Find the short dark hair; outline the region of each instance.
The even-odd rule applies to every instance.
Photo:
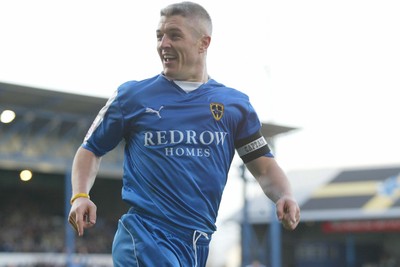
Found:
[[[206,9],[200,5],[196,3],[188,1],[183,2],[171,4],[164,8],[160,11],[160,15],[167,17],[178,15],[182,16],[182,17],[198,19],[201,22],[203,22],[208,34],[211,35],[212,33],[212,21],[210,16]]]

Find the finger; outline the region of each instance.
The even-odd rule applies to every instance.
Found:
[[[282,209],[284,214],[283,215],[285,218],[293,222],[294,224],[299,218],[299,208],[296,202],[288,200],[288,201],[283,202],[283,207]]]
[[[284,224],[285,228],[292,230],[294,230],[297,226],[299,224],[300,218],[299,210],[297,207],[297,205],[294,206],[296,207],[292,207],[292,211],[294,210],[294,212],[291,212],[287,213],[284,217]]]
[[[76,222],[74,218],[75,214],[72,212],[71,211],[68,217],[68,221],[74,229],[77,233],[78,232],[77,227],[77,226]]]
[[[83,227],[85,228],[89,228],[93,226],[94,224],[90,219],[90,217],[88,213],[87,212],[84,216],[83,223],[84,223]]]
[[[91,207],[93,208],[90,208],[88,213],[86,214],[87,216],[86,218],[88,223],[92,224],[93,226],[96,222],[97,217],[96,214],[97,214],[96,211],[97,208],[95,207]]]
[[[70,216],[69,218],[69,222],[73,228],[76,232],[77,234],[79,232],[78,229],[77,225],[74,219],[72,219],[74,218]]]
[[[294,223],[291,221],[285,221],[281,224],[283,225],[285,229],[290,230],[294,230],[296,228],[297,224],[298,223]]]
[[[299,220],[300,215],[299,213],[299,209],[297,203],[289,200],[287,200],[281,199],[283,200],[277,202],[276,205],[276,213],[279,220],[282,224],[284,228],[289,230],[293,230],[297,227]]]
[[[282,222],[283,227],[289,230],[293,230],[297,227],[298,223],[298,221],[294,220],[292,220],[289,216],[285,216],[285,217]]]
[[[298,205],[296,204],[298,203],[294,203],[289,211],[290,213],[290,217],[292,221],[293,222],[298,224],[300,220],[300,209]]]
[[[289,216],[288,220],[293,224],[297,222],[297,210],[295,205],[291,205],[288,210],[288,218]]]
[[[284,219],[284,213],[285,215],[284,208],[284,202],[280,201],[279,200],[276,204],[276,212],[278,220],[281,221]]]
[[[76,213],[75,220],[77,227],[78,231],[76,232],[78,232],[78,236],[82,236],[84,232],[84,216],[82,215],[80,216],[77,214]]]

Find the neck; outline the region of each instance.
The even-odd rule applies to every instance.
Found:
[[[197,75],[195,75],[197,76],[192,78],[194,79],[187,80],[193,82],[198,82],[205,83],[209,80],[209,76],[207,70],[207,68],[204,64],[203,70],[202,68],[201,74]]]
[[[169,80],[180,81],[192,82],[196,82],[205,83],[210,79],[208,74],[206,70],[206,68],[205,67],[201,75],[191,76],[193,77],[179,78],[173,77],[166,75],[163,73],[161,74]]]

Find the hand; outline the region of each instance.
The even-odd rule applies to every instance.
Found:
[[[296,228],[300,221],[300,209],[296,201],[291,197],[281,197],[276,203],[276,208],[277,216],[279,220],[282,224],[285,229],[289,230],[293,230]]]
[[[96,214],[97,208],[95,204],[91,200],[87,198],[79,198],[74,201],[69,214],[68,218],[69,222],[78,234],[80,236],[82,236],[84,232],[84,229],[92,227],[96,222]]]

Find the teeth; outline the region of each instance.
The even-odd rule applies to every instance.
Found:
[[[177,58],[173,55],[169,54],[164,54],[162,57],[164,61],[165,62],[169,62],[176,59]]]

